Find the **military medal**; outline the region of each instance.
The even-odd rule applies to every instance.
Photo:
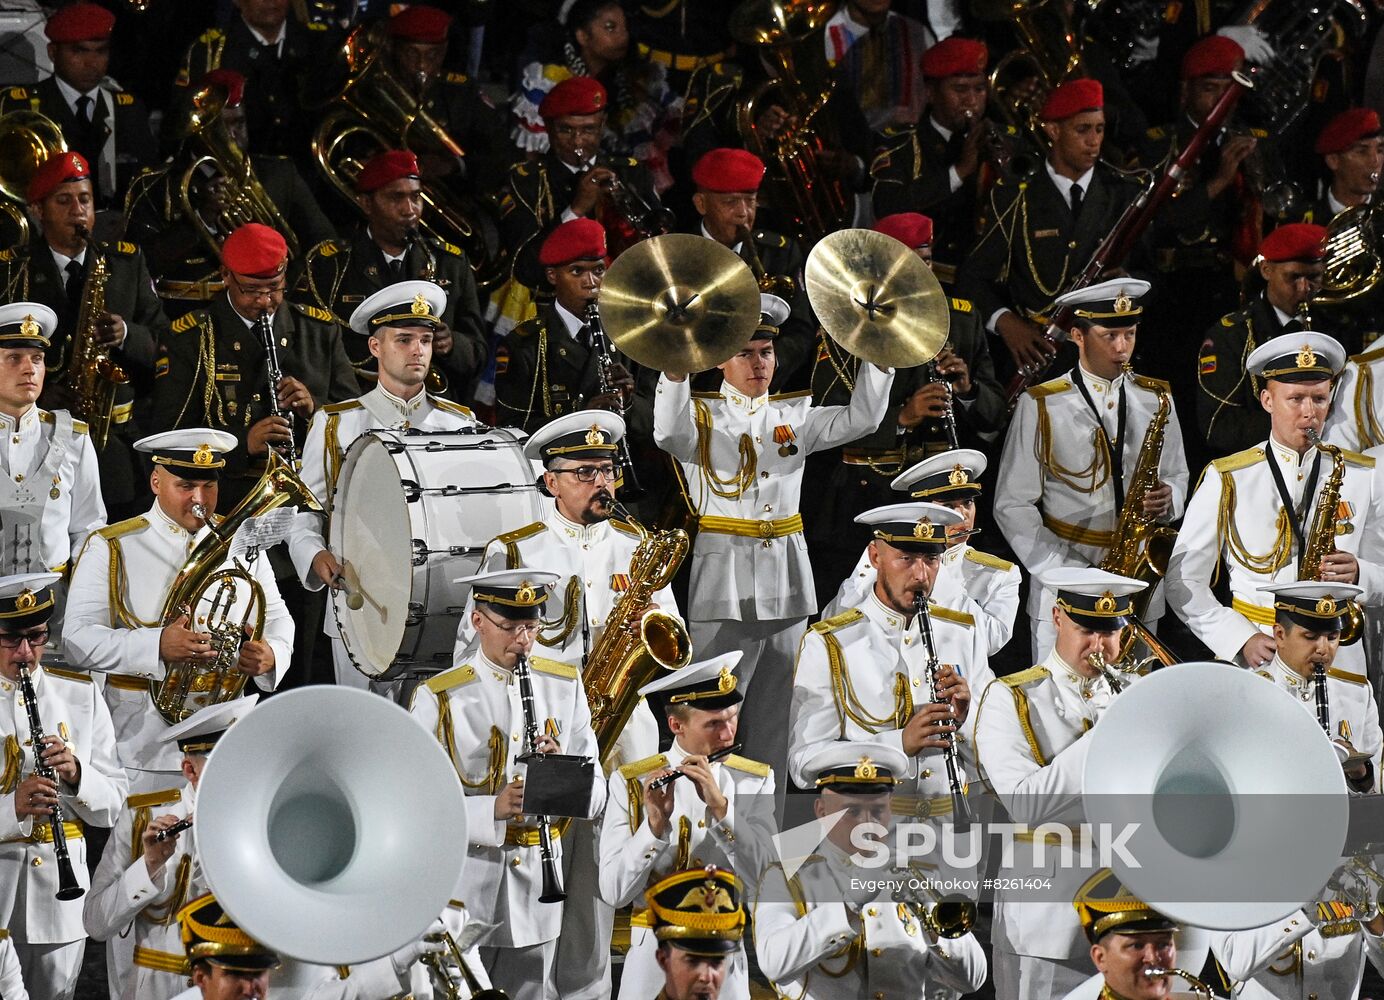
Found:
[[[795,442],[795,435],[793,429],[785,424],[774,427],[773,435],[775,442],[779,444],[778,453],[782,458],[797,454],[799,450]]]
[[[53,485],[49,493],[50,499],[55,500],[59,499],[60,495],[60,488],[61,480],[59,476],[53,476]]]

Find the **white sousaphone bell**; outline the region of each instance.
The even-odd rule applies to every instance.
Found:
[[[422,936],[455,894],[467,852],[466,813],[460,781],[445,751],[430,733],[393,702],[362,690],[322,686],[289,691],[267,700],[228,731],[209,758],[196,795],[196,837],[201,863],[211,890],[227,912],[252,937],[296,962],[322,966],[353,965],[388,955]],[[275,979],[274,996],[296,996],[320,971],[287,966]]]
[[[1220,663],[1184,663],[1155,671],[1115,699],[1090,734],[1083,786],[1084,809],[1090,825],[1109,824],[1112,832],[1137,823],[1139,829],[1124,843],[1137,868],[1115,854],[1111,866],[1133,894],[1169,917],[1199,927],[1222,930],[1258,927],[1280,919],[1317,897],[1341,862],[1351,813],[1340,760],[1312,713],[1284,690],[1245,669]]]

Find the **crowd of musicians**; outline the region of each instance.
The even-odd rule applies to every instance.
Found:
[[[112,1000],[293,996],[746,999],[752,996],[1159,1000],[1185,988],[1175,969],[1240,998],[1353,998],[1384,959],[1379,870],[1359,857],[1282,920],[1213,931],[1160,911],[1087,857],[1057,866],[989,847],[965,865],[938,849],[905,872],[961,896],[902,891],[861,860],[862,836],[908,826],[946,836],[995,819],[1026,824],[1028,844],[1081,825],[1090,729],[1150,676],[1183,660],[1221,660],[1306,713],[1282,752],[1307,759],[1327,745],[1351,797],[1381,793],[1380,659],[1384,633],[1384,349],[1380,345],[1384,125],[1365,100],[1380,13],[1349,0],[1113,4],[754,0],[516,0],[510,3],[148,2],[50,4],[46,72],[0,91],[0,702],[0,997],[71,1000],[103,957]],[[198,848],[199,782],[220,745],[291,688],[347,686],[396,703],[438,744],[465,795],[465,830],[412,829],[410,840],[465,838],[466,861],[443,909],[396,951],[285,973],[303,949],[257,932],[263,910],[229,905]],[[797,858],[776,834],[807,816],[823,831]],[[399,760],[398,824],[410,825],[408,760]],[[348,715],[329,724],[381,746]],[[1238,705],[1210,706],[1233,732]]]

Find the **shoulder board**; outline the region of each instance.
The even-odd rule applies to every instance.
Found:
[[[198,37],[197,42],[203,42],[210,43],[222,38],[225,34],[223,30],[219,28],[210,28]]]
[[[916,126],[904,124],[894,124],[885,128],[882,135],[885,144],[907,141],[916,130]]]
[[[80,683],[91,684],[93,680],[89,674],[52,667],[44,667],[44,672],[49,675]]]
[[[113,540],[122,536],[148,527],[149,523],[147,517],[140,515],[97,529],[96,533],[108,541]]]
[[[74,418],[72,422],[73,430],[76,434],[85,434],[89,433],[89,427],[86,422]]]
[[[1038,665],[998,678],[1001,682],[1013,688],[1041,681],[1050,677],[1050,671],[1045,667]]]
[[[1370,681],[1366,675],[1358,674],[1335,668],[1328,668],[1326,672],[1328,676],[1350,683],[1362,685],[1369,685]]]
[[[706,391],[695,391],[691,393],[691,397],[695,399],[703,399],[705,400],[720,399],[722,395],[718,392]]]
[[[1032,398],[1039,399],[1067,391],[1072,388],[1072,383],[1064,378],[1059,378],[1031,387],[1026,391]]]
[[[760,777],[767,777],[771,770],[770,765],[735,754],[731,754],[721,761],[725,766]]]
[[[1227,456],[1213,460],[1211,464],[1221,474],[1235,471],[1255,465],[1266,458],[1266,452],[1261,448],[1255,447]]]
[[[974,627],[975,619],[971,614],[934,604],[929,604],[929,612],[932,617],[966,627]]]
[[[108,248],[119,254],[127,256],[135,255],[138,251],[138,247],[133,243],[125,241],[118,241],[108,245]]]
[[[329,27],[324,23],[314,21],[310,21],[305,24],[306,28],[311,31],[326,31]]]
[[[15,248],[7,248],[0,251],[0,261],[10,261],[15,260],[17,256]]]
[[[638,532],[633,525],[628,522],[612,518],[609,522],[612,528],[625,534],[638,537]]]
[[[1155,126],[1147,129],[1146,132],[1146,137],[1150,139],[1161,139],[1166,135],[1166,131],[1164,127],[1160,126]]]
[[[26,88],[22,87],[13,87],[8,89],[7,93],[9,98],[15,100],[24,100],[28,98],[28,92]]]
[[[438,240],[438,248],[444,252],[454,256],[461,257],[463,253],[462,249],[455,245],[447,242]]]
[[[195,310],[185,314],[172,322],[169,329],[174,333],[181,333],[199,326],[203,313],[201,310]]]
[[[511,173],[523,177],[527,177],[531,170],[531,164],[525,160],[511,166]]]
[[[666,754],[656,754],[623,766],[619,769],[621,776],[628,780],[638,778],[655,770],[669,766]]]
[[[321,409],[328,414],[336,414],[364,407],[358,398],[345,401],[324,405]]]
[[[334,255],[347,249],[349,245],[342,241],[328,239],[323,241],[313,248],[309,253],[309,258],[316,256],[325,257],[329,257]]]
[[[497,536],[496,540],[504,544],[521,541],[534,536],[546,530],[546,525],[542,522],[533,522],[533,523]]]
[[[789,392],[773,394],[769,396],[770,401],[782,401],[809,398],[812,396],[812,390],[807,389]]]
[[[476,671],[471,665],[467,664],[446,671],[430,678],[425,682],[425,686],[434,694],[438,695],[450,690],[464,685],[476,679]]]
[[[467,74],[453,71],[445,74],[445,82],[452,84],[463,84],[469,81]]]
[[[47,410],[40,410],[38,417],[40,423],[49,424],[55,424],[55,418],[52,412]]]
[[[1164,380],[1136,374],[1133,379],[1136,385],[1146,389],[1157,392],[1171,392],[1170,383]]]
[[[850,609],[835,616],[818,622],[811,626],[812,630],[820,634],[827,634],[849,625],[865,617],[859,609]]]
[[[295,302],[292,304],[295,309],[302,314],[318,321],[328,323],[333,323],[335,322],[331,313],[318,307]]]
[[[167,789],[129,796],[126,802],[131,809],[138,809],[161,805],[167,805],[181,801],[181,789],[177,788]]]
[[[539,657],[531,657],[530,662],[531,668],[537,672],[565,679],[574,680],[578,679],[578,669],[573,665],[559,662]]]
[[[470,417],[473,416],[472,411],[467,407],[444,398],[432,397],[432,402],[436,407],[445,411]]]
[[[972,301],[968,299],[956,297],[951,297],[950,302],[951,308],[957,312],[968,313],[972,312],[974,308]]]
[[[964,557],[968,561],[993,569],[1006,572],[1014,568],[1015,564],[994,555],[974,549],[968,549]]]
[[[115,99],[116,104],[122,106],[132,106],[134,103],[134,95],[122,92],[113,95]]]
[[[759,231],[754,233],[754,238],[756,242],[769,247],[784,247],[788,245],[788,240],[786,236],[770,231]]]
[[[1359,365],[1368,364],[1384,358],[1384,345],[1372,351],[1350,357],[1349,360]]]
[[[1343,450],[1342,454],[1344,459],[1350,464],[1372,469],[1375,467],[1376,461],[1373,457],[1347,450]]]
[[[1220,321],[1223,326],[1232,327],[1237,324],[1239,315],[1238,313],[1232,313],[1223,316]]]

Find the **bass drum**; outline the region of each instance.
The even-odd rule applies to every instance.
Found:
[[[340,471],[330,526],[330,551],[339,554],[347,587],[331,592],[332,609],[353,664],[371,679],[390,680],[408,673],[430,673],[450,666],[460,617],[469,594],[451,581],[477,572],[484,547],[493,537],[541,519],[544,511],[531,464],[521,451],[522,432],[505,428],[435,433],[416,429],[367,431],[350,446]]]

